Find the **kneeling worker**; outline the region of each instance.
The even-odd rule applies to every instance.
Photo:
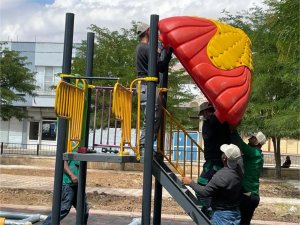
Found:
[[[202,197],[212,197],[211,203],[212,211],[212,216],[211,221],[213,225],[227,225],[229,224],[236,225],[240,224],[240,213],[239,209],[241,190],[241,183],[242,173],[238,163],[241,158],[241,154],[240,150],[236,145],[232,144],[223,144],[220,148],[223,153],[221,157],[224,167],[218,171],[216,173],[209,182],[206,186],[202,186],[196,183],[187,177],[182,178],[182,183],[185,185],[190,185],[195,192]]]

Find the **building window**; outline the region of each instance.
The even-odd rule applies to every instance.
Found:
[[[56,132],[57,128],[56,130],[57,122],[55,121],[42,121],[42,136],[41,140],[45,140],[54,141],[56,140]]]
[[[56,141],[57,125],[57,124],[56,120],[43,120],[45,121],[37,122],[30,122],[29,131],[29,140],[33,140],[38,141],[38,140],[45,141]],[[41,126],[41,133],[40,130],[40,124]]]
[[[46,91],[50,90],[52,85],[53,85],[53,76],[54,78],[53,71],[53,67],[46,66],[45,69],[44,85],[44,91]]]
[[[39,132],[39,122],[30,122],[29,133],[29,140],[38,140]]]

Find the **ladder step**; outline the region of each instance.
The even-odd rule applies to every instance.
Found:
[[[179,187],[182,187],[187,188],[182,184],[181,180],[177,179],[175,180],[177,184]]]
[[[186,194],[190,197],[194,197],[194,196],[189,190]]]
[[[177,177],[176,176],[173,172],[167,172],[168,176],[172,178],[172,179],[176,181]]]
[[[188,191],[188,189],[184,187],[182,187],[180,188],[182,192],[187,193]]]

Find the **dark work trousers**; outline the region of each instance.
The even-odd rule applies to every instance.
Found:
[[[60,221],[67,216],[71,209],[72,205],[76,208],[77,198],[77,192],[78,186],[76,185],[63,185],[62,188],[62,197],[61,204]],[[85,206],[84,225],[88,224],[87,223],[88,217],[88,210],[89,212],[88,206],[86,200],[85,202]],[[51,225],[51,213],[43,223],[42,225]]]
[[[260,200],[260,197],[257,195],[251,193],[251,195],[250,196],[243,194],[242,193],[240,205],[241,221],[240,225],[250,225],[251,220],[253,216],[255,210],[259,204]]]
[[[141,108],[141,112],[142,110],[144,114],[143,123],[141,127],[140,146],[144,147],[145,143],[145,134],[146,116],[147,98],[147,84],[141,84],[141,103],[140,101]],[[157,134],[160,126],[162,115],[162,104],[160,96],[158,91],[156,91],[155,108],[155,112],[154,131],[154,141],[156,140]]]

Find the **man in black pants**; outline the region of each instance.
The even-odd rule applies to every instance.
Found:
[[[137,24],[137,34],[139,39],[139,43],[136,48],[136,58],[135,56],[136,64],[137,78],[143,78],[148,76],[148,69],[149,47],[149,43],[150,39],[149,34],[149,30],[150,26],[147,24],[141,22]],[[141,109],[144,113],[143,125],[141,130],[142,130],[140,138],[140,150],[142,155],[144,151],[145,139],[145,129],[146,117],[147,95],[147,82],[143,81],[141,83],[141,99],[140,106],[141,104]],[[161,105],[162,104],[158,94],[156,95],[155,112],[155,116],[154,131],[155,139],[160,126],[161,116],[162,112]],[[164,72],[167,68],[172,55],[172,49],[168,49],[167,53],[163,59],[160,58],[158,54],[158,72]]]
[[[265,135],[261,132],[256,133],[251,136],[248,140],[248,144],[245,143],[238,134],[235,129],[232,134],[232,143],[238,145],[243,155],[244,175],[242,179],[242,189],[243,193],[241,199],[240,207],[241,215],[241,225],[249,225],[253,216],[255,210],[259,204],[260,200],[259,191],[259,179],[263,166],[264,161],[262,151],[261,149],[262,145],[266,143],[266,139]]]
[[[221,153],[220,146],[223,144],[230,144],[230,131],[228,123],[221,123],[214,114],[215,109],[212,104],[208,102],[203,102],[200,106],[199,116],[202,116],[203,118],[202,134],[204,142],[204,154],[205,162],[203,165],[203,169],[201,174],[197,181],[199,185],[206,186],[212,178],[217,171],[223,167],[223,163],[221,159],[222,151]],[[199,201],[202,206],[202,210],[205,215],[210,218],[211,211],[210,204],[211,198],[207,197],[200,196],[196,194]]]

